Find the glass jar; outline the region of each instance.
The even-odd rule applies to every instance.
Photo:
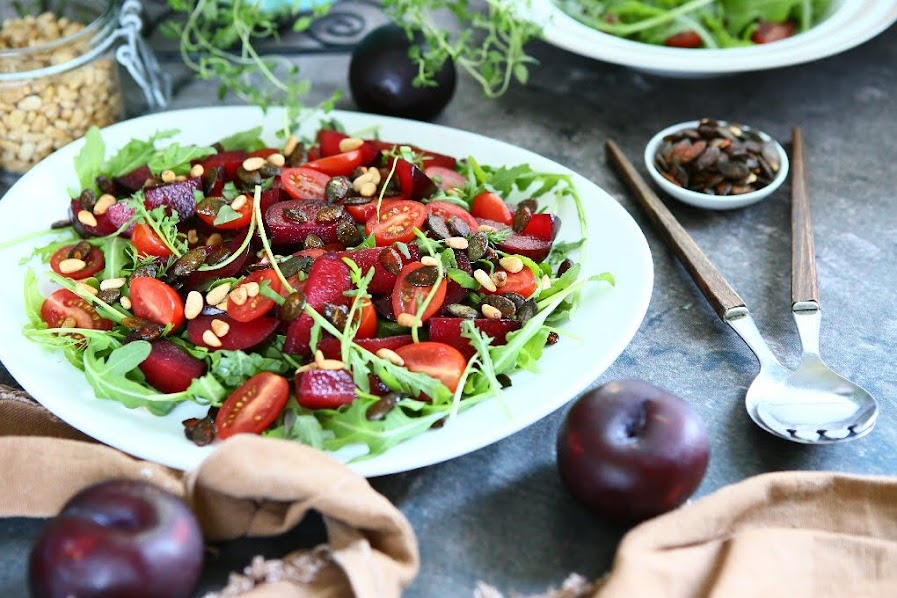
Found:
[[[118,66],[119,62],[126,67],[144,91],[150,109],[165,107],[170,96],[167,83],[159,74],[158,65],[138,34],[142,24],[139,17],[141,6],[139,0],[126,0],[120,10],[114,0],[26,0],[16,3],[0,3],[0,169],[14,173],[22,173],[57,149],[84,135],[93,124],[102,127],[120,121],[124,115],[122,88]]]

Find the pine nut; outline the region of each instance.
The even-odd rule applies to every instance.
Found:
[[[240,286],[231,291],[228,296],[230,300],[236,305],[241,306],[247,302],[248,298],[248,293],[244,286]]]
[[[214,306],[217,309],[224,312],[227,312],[228,307],[228,303],[227,299],[224,299],[224,300]]]
[[[171,183],[176,180],[177,176],[172,170],[164,170],[161,174],[161,178],[164,183]]]
[[[187,176],[185,175],[177,175],[175,179],[176,182],[183,182],[187,180]]]
[[[420,321],[414,315],[406,313],[402,313],[397,316],[397,324],[404,327],[412,327]]]
[[[360,148],[364,144],[363,140],[357,138],[349,137],[342,139],[339,143],[339,151],[342,153],[353,151]]]
[[[132,306],[132,302],[131,301],[128,297],[124,296],[122,296],[119,300],[120,305],[125,309],[130,310]]]
[[[500,310],[491,305],[485,304],[481,304],[481,310],[483,315],[490,319],[501,319],[502,315]]]
[[[73,328],[77,327],[77,322],[75,318],[71,316],[67,316],[57,328]]]
[[[227,296],[230,290],[230,283],[224,283],[215,287],[208,292],[206,296],[206,302],[210,305],[217,305],[223,301]]]
[[[211,347],[217,348],[222,346],[221,340],[218,338],[212,330],[206,330],[202,336],[202,341],[207,345]]]
[[[116,203],[116,199],[113,195],[109,194],[102,194],[97,201],[92,211],[96,215],[102,215],[106,213],[109,207],[110,207]]]
[[[317,369],[317,364],[314,362],[312,362],[299,367],[296,371],[297,374],[306,372],[315,369]]]
[[[495,285],[499,288],[505,286],[507,283],[507,272],[498,270],[494,272],[491,277],[491,279]]]
[[[379,184],[382,179],[380,171],[375,167],[370,167],[367,171],[368,179],[375,184]]]
[[[285,158],[283,154],[279,153],[275,153],[267,156],[267,161],[274,166],[279,167],[283,167],[285,164]]]
[[[316,350],[314,358],[315,358],[315,362],[316,364],[320,364],[325,358],[321,350],[319,349],[317,350]]]
[[[191,320],[200,315],[204,305],[203,296],[197,291],[193,290],[188,293],[185,301],[184,314],[186,319]]]
[[[266,164],[266,159],[258,156],[248,158],[243,161],[242,166],[245,171],[250,172],[258,170]]]
[[[82,282],[77,282],[75,289],[77,293],[82,295],[89,294],[94,296],[98,295],[99,291],[94,287]]]
[[[190,176],[193,178],[203,177],[204,173],[204,167],[200,164],[196,164],[191,168],[190,172]]]
[[[493,233],[497,232],[496,228],[489,225],[484,224],[480,224],[478,228],[478,232]]]
[[[541,281],[542,289],[546,289],[550,287],[552,285],[550,277],[547,274],[542,277]]]
[[[243,208],[247,203],[248,199],[246,195],[242,194],[235,198],[231,203],[231,208],[235,210],[239,210]]]
[[[340,370],[345,369],[345,364],[341,360],[333,359],[325,359],[319,362],[316,362],[317,367],[322,370]]]
[[[377,189],[377,185],[372,182],[364,182],[360,187],[358,191],[361,196],[366,197],[371,197],[376,194]]]
[[[199,241],[198,232],[194,229],[189,229],[187,233],[187,238],[188,244],[193,245],[197,244]]]
[[[223,320],[217,319],[213,319],[210,325],[212,332],[218,337],[224,337],[229,331],[230,327],[228,323]]]
[[[490,292],[495,292],[497,288],[487,272],[483,270],[479,269],[474,272],[474,277],[480,284],[483,288]]]
[[[440,262],[435,257],[428,255],[421,257],[420,262],[425,266],[438,266]]]
[[[60,261],[58,265],[59,271],[63,274],[67,274],[77,272],[85,268],[87,263],[83,260],[75,258],[68,258]]]
[[[122,278],[113,278],[104,280],[100,282],[100,290],[110,290],[122,288],[126,282],[126,278],[120,277]]]
[[[394,351],[390,349],[386,348],[382,348],[376,351],[376,355],[382,359],[384,359],[397,366],[404,366],[404,362],[403,358]]]
[[[249,298],[256,297],[260,292],[260,286],[258,282],[252,282],[244,283],[242,286],[246,291]]]
[[[463,237],[450,237],[444,241],[448,247],[454,249],[463,250],[468,248],[469,244],[467,239]]]
[[[517,273],[523,270],[524,264],[522,260],[518,257],[514,256],[507,256],[499,259],[499,264],[508,272],[513,273]]]
[[[215,246],[220,245],[223,241],[223,236],[219,233],[213,233],[206,239],[206,245],[211,246]]]
[[[290,135],[285,144],[283,154],[286,156],[290,156],[296,149],[298,145],[298,140],[296,136]]]
[[[79,222],[86,226],[93,227],[97,227],[97,221],[93,214],[89,211],[85,210],[80,210],[77,215]]]

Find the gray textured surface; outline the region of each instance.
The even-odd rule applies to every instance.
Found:
[[[498,101],[484,101],[467,78],[439,123],[488,135],[542,154],[579,171],[619,199],[644,230],[654,256],[656,280],[647,317],[627,350],[596,383],[623,378],[643,378],[681,395],[698,408],[712,434],[712,459],[699,496],[758,473],[791,469],[832,470],[872,474],[897,474],[894,400],[896,387],[893,352],[897,336],[893,302],[897,280],[897,208],[894,196],[897,149],[897,27],[845,54],[807,65],[717,79],[678,80],[659,78],[578,57],[539,43],[533,48],[543,67],[534,70],[530,86],[515,89]],[[743,411],[743,394],[757,370],[755,359],[738,337],[718,320],[679,264],[654,233],[604,162],[602,143],[613,137],[635,161],[650,136],[659,128],[705,115],[747,122],[785,141],[796,124],[804,128],[823,311],[822,355],[834,369],[866,386],[882,403],[879,424],[868,438],[842,446],[806,447],[780,441],[758,430]],[[503,589],[535,592],[562,581],[571,570],[596,578],[608,569],[622,529],[607,525],[574,503],[563,490],[555,471],[554,440],[566,408],[511,437],[469,455],[422,470],[373,480],[373,484],[411,519],[421,544],[422,571],[408,593],[411,597],[469,596],[477,580],[487,580]],[[787,185],[766,202],[739,211],[712,213],[668,202],[672,210],[751,307],[762,333],[787,365],[796,365],[800,349],[790,314],[789,198]],[[0,596],[23,595],[25,553],[41,523],[8,519],[0,523]],[[347,55],[321,55],[300,60],[321,96],[346,87]],[[276,555],[280,544],[235,546],[231,558],[215,562],[206,582],[211,587],[223,580],[223,571],[257,549]],[[173,107],[197,106],[216,101],[209,86],[188,83],[180,90]]]

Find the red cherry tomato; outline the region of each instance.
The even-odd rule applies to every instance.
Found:
[[[173,255],[171,250],[149,225],[141,222],[136,224],[131,236],[131,241],[140,255],[157,256],[155,257],[167,258]]]
[[[364,298],[359,316],[360,320],[360,324],[355,336],[356,339],[363,339],[372,338],[377,335],[378,328],[377,313],[371,301]]]
[[[427,214],[427,208],[422,204],[416,201],[402,200],[393,200],[388,203],[382,202],[378,220],[376,213],[366,222],[366,235],[374,234],[377,246],[385,246],[397,242],[410,242],[416,238],[414,228],[421,229]]]
[[[507,280],[505,286],[499,287],[494,293],[482,288],[481,292],[488,294],[495,294],[516,293],[527,299],[534,294],[538,286],[536,277],[530,268],[525,266],[522,270],[516,273],[507,272]]]
[[[416,316],[420,305],[425,301],[433,286],[416,286],[405,280],[411,272],[426,266],[420,262],[410,262],[404,266],[399,275],[393,290],[392,299],[392,306],[396,317],[403,313]],[[421,320],[425,321],[439,311],[445,299],[447,287],[447,282],[444,278],[437,288],[432,300],[424,311]]]
[[[782,23],[768,22],[760,22],[752,36],[752,41],[757,44],[764,44],[779,41],[785,39],[794,35],[796,31],[796,25],[794,21],[780,22]]]
[[[467,179],[460,173],[453,169],[446,168],[441,166],[430,166],[425,168],[425,174],[438,185],[440,189],[446,190],[454,188],[463,188],[467,183]]]
[[[473,202],[471,212],[474,217],[499,222],[507,225],[511,225],[513,220],[513,215],[508,207],[499,195],[492,192],[483,192],[476,197]]]
[[[261,372],[252,377],[232,394],[228,398],[221,407],[216,418],[216,425],[219,438],[225,439],[240,433],[262,434],[280,415],[289,400],[290,385],[286,378],[270,372]]]
[[[464,221],[473,232],[477,232],[479,224],[471,214],[463,208],[457,205],[448,202],[440,201],[437,201],[427,204],[428,213],[434,214],[443,217],[447,222],[453,215]]]
[[[91,247],[87,255],[82,258],[85,263],[84,267],[74,272],[63,273],[58,266],[64,260],[69,259],[71,250],[76,246],[73,244],[64,247],[55,252],[51,259],[50,263],[51,267],[56,273],[74,280],[79,280],[91,277],[101,270],[105,267],[105,261],[103,252],[99,248]]]
[[[320,149],[321,156],[326,157],[336,155],[340,153],[339,145],[342,140],[350,137],[346,134],[335,130],[327,129],[320,129],[317,135],[317,139]]]
[[[113,326],[112,322],[101,317],[89,302],[67,289],[59,289],[43,302],[41,309],[41,318],[47,323],[50,328],[79,328],[103,330],[111,330]]]
[[[377,154],[377,150],[371,145],[363,145],[358,149],[325,157],[306,163],[304,167],[316,170],[331,176],[349,176],[356,168],[369,165],[373,161]]]
[[[138,317],[164,326],[170,324],[172,325],[172,330],[176,330],[184,323],[184,304],[177,292],[171,286],[160,280],[148,277],[140,277],[131,281],[129,290],[133,313]]]
[[[667,46],[682,48],[698,48],[703,46],[703,40],[697,32],[693,31],[685,31],[669,37],[664,41]]]
[[[276,305],[273,300],[259,293],[249,298],[242,304],[235,303],[232,296],[228,297],[227,314],[235,320],[242,322],[249,322],[266,314]],[[273,268],[254,271],[239,284],[244,285],[251,283],[261,285],[267,282],[273,291],[280,294],[283,286],[279,278]]]
[[[301,200],[306,199],[321,199],[325,197],[325,188],[327,183],[331,177],[324,173],[314,169],[303,167],[296,168],[286,168],[281,171],[281,181],[284,189],[289,193],[292,198]]]
[[[247,199],[240,208],[235,211],[239,214],[239,218],[220,224],[214,224],[218,215],[205,214],[198,211],[196,215],[205,223],[210,226],[220,230],[234,230],[248,227],[251,221],[254,204],[254,198],[247,194]]]
[[[405,367],[412,372],[423,373],[439,380],[453,392],[457,389],[459,383],[467,362],[463,355],[455,348],[443,343],[435,342],[420,342],[397,348],[395,352],[404,360]]]
[[[364,224],[373,217],[376,212],[377,204],[377,199],[374,199],[368,203],[357,205],[345,205],[343,206],[345,210],[353,219],[357,223]]]

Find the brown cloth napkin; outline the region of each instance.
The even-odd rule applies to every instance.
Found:
[[[897,478],[851,476],[826,472],[780,472],[753,477],[636,527],[625,536],[618,549],[612,570],[594,598],[662,597],[667,598],[724,598],[848,596],[852,598],[897,597]]]
[[[326,597],[349,596],[387,598],[400,596],[420,568],[417,542],[408,520],[384,497],[375,491],[364,478],[322,453],[296,443],[243,434],[225,442],[193,472],[185,473],[130,457],[121,452],[92,441],[51,414],[24,394],[0,385],[0,466],[4,479],[0,487],[0,516],[48,517],[54,515],[74,493],[95,483],[116,477],[149,481],[185,498],[196,513],[208,540],[216,541],[241,537],[277,535],[296,526],[310,509],[322,514],[328,531],[329,544],[310,551],[299,551],[275,563],[257,560],[230,584],[228,592],[246,589],[241,595],[258,597]]]

